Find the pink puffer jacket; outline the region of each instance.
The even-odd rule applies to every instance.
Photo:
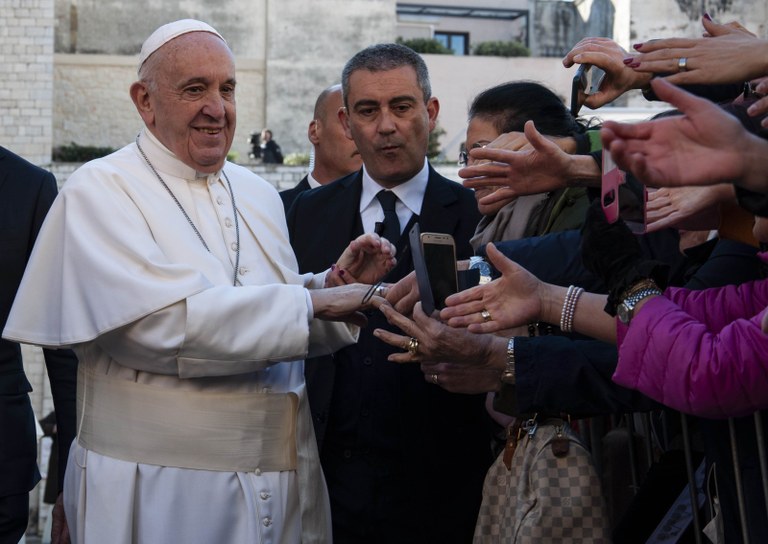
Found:
[[[697,291],[675,288],[666,289],[665,295],[648,300],[627,327],[618,321],[617,338],[619,361],[613,380],[620,385],[637,390],[665,405],[683,412],[707,418],[722,418],[742,416],[768,407],[768,335],[761,331],[761,318],[768,309],[768,279],[739,285]],[[768,261],[768,253],[759,256]]]

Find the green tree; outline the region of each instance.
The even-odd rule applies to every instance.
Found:
[[[421,54],[446,54],[450,55],[454,54],[453,50],[449,49],[436,39],[432,38],[416,38],[407,40],[401,37],[397,37],[396,43],[406,46]]]
[[[521,43],[517,41],[488,41],[475,44],[472,48],[473,54],[479,56],[523,57],[527,57],[531,54],[530,50]]]

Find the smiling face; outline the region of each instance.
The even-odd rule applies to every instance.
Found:
[[[131,87],[131,95],[148,129],[182,162],[200,172],[213,173],[222,167],[232,143],[236,124],[235,99],[235,71],[233,55],[225,43],[215,35],[205,32],[192,32],[173,39],[150,56],[142,69],[142,80]]]
[[[438,100],[433,97],[424,102],[424,94],[417,81],[416,71],[410,66],[403,66],[394,69],[374,72],[364,69],[353,71],[349,78],[349,92],[346,98],[347,109],[342,109],[339,114],[348,137],[353,139],[361,155],[366,168],[373,179],[385,187],[393,187],[409,180],[422,169],[426,155],[429,133],[434,128],[439,108]]]
[[[466,147],[467,151],[476,148],[480,148],[484,147],[496,139],[501,134],[498,130],[488,118],[479,115],[472,118],[469,122],[466,134]],[[478,201],[478,208],[481,214],[486,215],[494,215],[502,208],[512,200],[506,200],[487,205],[479,204],[480,199],[496,191],[496,188],[477,188],[475,191],[475,197]],[[468,155],[468,165],[471,166],[479,162]]]

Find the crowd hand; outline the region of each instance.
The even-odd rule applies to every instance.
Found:
[[[357,283],[364,283],[373,284],[378,281],[396,265],[395,255],[397,251],[392,243],[374,233],[361,235],[352,241],[326,275],[326,287]]]
[[[619,168],[631,171],[643,183],[656,187],[694,185],[710,185],[729,180],[737,180],[746,174],[747,162],[744,153],[755,145],[749,145],[754,137],[748,134],[737,119],[706,99],[696,97],[662,79],[654,79],[651,84],[657,96],[680,110],[685,115],[632,124],[626,124],[606,121],[600,131],[604,149],[608,149]]]
[[[480,203],[486,205],[522,195],[544,193],[564,187],[568,178],[571,155],[565,152],[554,142],[541,135],[536,129],[533,122],[529,120],[525,123],[524,134],[531,147],[517,151],[511,151],[488,146],[469,150],[473,159],[493,161],[462,168],[459,172],[465,186],[473,189],[489,187],[500,187],[498,190],[480,199]]]
[[[768,77],[755,79],[752,83],[753,88],[756,94],[763,95],[748,107],[747,111],[750,116],[755,117],[768,114]],[[768,129],[768,115],[761,122],[761,126]]]
[[[695,186],[662,188],[648,193],[648,200],[646,206],[646,220],[647,232],[653,232],[672,227],[685,230],[712,230],[718,228],[720,219],[719,210],[720,203],[736,198],[732,184],[720,184],[709,186]]]
[[[604,70],[606,74],[599,91],[591,95],[587,95],[580,91],[579,102],[591,108],[596,109],[613,101],[631,89],[640,89],[648,85],[653,75],[633,70],[624,61],[628,56],[627,52],[614,41],[608,38],[595,37],[581,39],[562,60],[564,67],[569,68],[575,64],[589,64]]]
[[[501,277],[486,284],[477,286],[450,296],[446,300],[447,307],[440,311],[440,318],[452,327],[467,327],[471,333],[493,333],[509,328],[522,326],[539,320],[542,313],[542,305],[540,291],[544,284],[532,274],[506,257],[492,244],[488,244],[486,250],[489,263],[501,273]],[[487,317],[483,317],[484,310]]]
[[[766,75],[766,57],[768,53],[768,41],[759,39],[738,24],[717,24],[706,16],[702,20],[708,38],[673,38],[648,41],[634,46],[639,54],[628,56],[626,60],[629,66],[638,72],[672,74],[665,77],[668,81],[677,85],[696,84],[727,84],[738,83]],[[679,64],[681,57],[686,59],[685,70],[681,70]]]
[[[394,284],[390,285],[386,291],[386,300],[397,312],[406,316],[410,316],[416,303],[420,301],[420,296],[415,271],[412,271],[406,276]]]
[[[412,320],[387,305],[381,305],[380,309],[390,323],[400,329],[405,334],[399,334],[382,329],[376,329],[373,334],[384,342],[405,351],[390,354],[387,360],[398,363],[420,363],[426,380],[453,392],[468,393],[478,393],[496,390],[500,384],[499,377],[504,367],[507,340],[493,335],[476,335],[464,329],[454,329],[435,318],[426,315],[418,303],[414,309]]]
[[[370,285],[356,283],[334,287],[309,290],[313,306],[315,318],[330,321],[340,321],[363,327],[367,324],[367,319],[361,310],[375,308],[386,302],[383,297],[376,295],[365,298],[369,293]]]
[[[65,515],[63,503],[63,494],[60,492],[52,509],[52,515],[51,544],[70,544],[70,535]]]

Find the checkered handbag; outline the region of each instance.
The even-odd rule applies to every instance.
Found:
[[[510,469],[505,465],[502,452],[489,470],[484,483],[482,502],[474,536],[474,544],[593,543],[611,543],[607,514],[598,476],[594,468],[590,455],[567,423],[560,419],[548,419],[531,427],[519,440],[512,456]]]

